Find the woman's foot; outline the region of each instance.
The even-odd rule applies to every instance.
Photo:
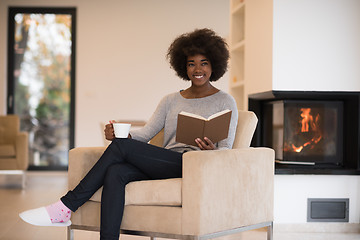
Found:
[[[59,201],[55,203],[48,206],[30,210],[20,213],[19,215],[24,221],[33,225],[40,226],[67,226],[71,225],[70,216],[71,218],[71,210],[66,207],[61,201]]]

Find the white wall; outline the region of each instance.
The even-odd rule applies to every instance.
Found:
[[[180,1],[172,0],[77,0],[1,0],[0,7],[0,114],[6,113],[6,62],[7,10],[8,6],[73,6],[77,8],[76,92],[76,107],[75,142],[76,146],[98,146],[103,144],[102,130],[100,124],[112,119],[147,120],[154,110],[158,102],[165,94],[187,88],[189,83],[177,78],[165,58],[166,52],[173,39],[182,33],[205,27],[211,28],[223,37],[228,38],[229,32],[229,2],[222,0],[184,0]],[[228,91],[228,74],[215,85],[224,91]]]
[[[356,0],[301,0],[274,0],[273,51],[273,89],[278,90],[308,90],[331,91],[360,91],[360,1]]]
[[[272,66],[273,70],[272,85],[272,90],[302,90],[333,91],[360,91],[360,1],[356,0],[301,0],[274,0],[273,11],[273,59]],[[275,175],[275,223],[282,224],[293,224],[306,223],[307,215],[307,198],[350,198],[350,210],[349,223],[360,223],[360,176],[300,175]]]
[[[279,224],[298,223],[306,223],[307,219],[307,198],[349,198],[349,223],[359,223],[360,205],[360,177],[356,176],[320,175],[276,175],[275,180],[275,204],[274,208],[275,216],[275,222]]]

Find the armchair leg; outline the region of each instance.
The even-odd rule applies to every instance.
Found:
[[[74,240],[74,230],[70,228],[72,227],[68,226],[67,229],[67,240]]]
[[[267,228],[267,240],[273,240],[273,223],[271,223]]]

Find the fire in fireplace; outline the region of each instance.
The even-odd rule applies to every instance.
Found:
[[[329,92],[299,91],[271,91],[249,95],[249,110],[255,112],[259,120],[251,146],[264,146],[273,148],[275,151],[275,156],[277,163],[275,167],[277,174],[355,174],[360,175],[360,92]]]
[[[342,165],[342,148],[343,138],[342,134],[343,116],[343,107],[342,102],[336,101],[319,101],[285,100],[283,101],[273,101],[265,104],[265,121],[269,123],[265,125],[265,144],[275,149],[276,158],[279,163],[298,164],[318,164]]]
[[[284,152],[291,152],[296,153],[309,152],[315,149],[319,149],[320,144],[319,143],[323,138],[323,130],[320,123],[320,113],[313,113],[315,109],[313,108],[300,108],[300,113],[294,116],[300,116],[299,124],[292,129],[291,129],[290,133],[286,138],[284,144]],[[323,150],[319,152],[327,154]],[[331,152],[331,149],[328,150]]]

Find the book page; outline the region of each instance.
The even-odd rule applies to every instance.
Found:
[[[210,120],[215,118],[221,115],[231,111],[232,110],[227,109],[222,111],[221,111],[210,116],[207,120]]]
[[[182,115],[187,116],[200,119],[204,120],[208,120],[207,119],[199,115],[183,111],[178,114]]]

